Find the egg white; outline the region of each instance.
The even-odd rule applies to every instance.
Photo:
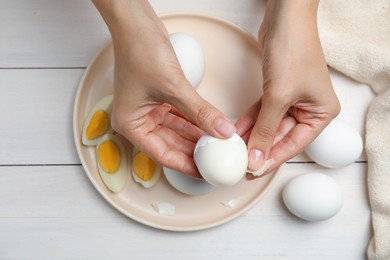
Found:
[[[154,162],[156,166],[152,177],[149,181],[145,181],[139,178],[136,174],[134,170],[133,164],[135,155],[140,151],[134,147],[133,151],[131,163],[132,163],[131,170],[132,175],[135,181],[136,182],[140,184],[145,188],[150,188],[154,186],[158,181],[160,178],[162,169],[161,165],[157,164],[158,163]]]
[[[115,173],[111,174],[104,171],[97,159],[97,162],[99,173],[104,183],[108,189],[115,193],[120,192],[126,184],[127,180],[128,172],[128,162],[126,149],[124,144],[119,135],[106,134],[100,138],[100,141],[96,147],[96,154],[101,143],[107,140],[113,141],[117,146],[119,150],[121,159],[119,168]]]
[[[110,124],[106,132],[101,136],[94,139],[87,139],[86,134],[87,128],[93,116],[96,112],[100,110],[104,110],[107,114],[109,118],[109,122],[111,120],[112,106],[113,95],[108,95],[99,100],[94,106],[89,113],[85,121],[84,122],[82,133],[82,142],[84,145],[91,146],[97,145],[102,139],[105,133],[106,134],[114,132]]]

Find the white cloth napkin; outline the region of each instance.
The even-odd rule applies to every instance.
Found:
[[[370,203],[372,213],[373,237],[368,247],[367,254],[369,259],[390,259],[390,0],[321,0],[318,15],[318,24],[321,42],[329,65],[356,80],[370,85],[377,96],[370,105],[366,120],[366,128],[365,145],[368,161],[368,187]]]

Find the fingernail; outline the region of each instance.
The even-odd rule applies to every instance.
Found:
[[[263,153],[260,150],[256,149],[252,149],[249,154],[248,168],[255,171],[259,169],[260,169],[263,157]]]
[[[222,117],[216,119],[214,127],[216,131],[220,134],[225,137],[229,137],[233,136],[236,131],[236,129],[234,125],[228,120]]]

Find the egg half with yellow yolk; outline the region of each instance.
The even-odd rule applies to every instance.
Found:
[[[96,147],[96,155],[99,173],[104,183],[111,191],[116,193],[121,191],[125,185],[127,180],[128,172],[128,163],[126,149],[119,135],[105,134],[100,140],[100,141]]]
[[[113,131],[110,125],[111,116],[112,108],[112,101],[113,97],[112,95],[108,95],[97,102],[90,112],[86,119],[84,123],[82,134],[82,144],[89,146],[97,145],[105,134],[114,132]]]
[[[144,188],[149,188],[155,185],[159,179],[161,174],[162,169],[161,165],[157,164],[150,158],[144,153],[134,148],[132,159],[132,170],[131,168],[133,178],[136,182],[141,184]]]

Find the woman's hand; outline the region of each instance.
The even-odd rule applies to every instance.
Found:
[[[236,129],[227,117],[199,96],[193,89],[185,78],[169,40],[168,34],[164,26],[160,21],[147,1],[133,0],[118,0],[114,1],[100,0],[93,1],[105,20],[112,34],[115,62],[114,95],[113,106],[112,125],[115,130],[124,136],[153,159],[165,166],[195,177],[200,177],[192,158],[195,143],[200,137],[205,132],[217,137],[224,138],[232,136]]]
[[[273,160],[271,167],[264,173],[267,174],[280,165],[304,150],[304,148],[314,140],[326,126],[340,111],[340,105],[332,87],[326,63],[318,35],[316,19],[318,1],[308,0],[289,1],[285,0],[270,0],[258,36],[263,62],[263,96],[236,124],[238,133],[248,140],[249,169],[258,170],[266,160]]]

